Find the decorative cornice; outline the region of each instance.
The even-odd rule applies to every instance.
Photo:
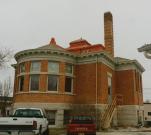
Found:
[[[57,50],[54,48],[50,48],[52,49],[33,49],[25,50],[20,52],[15,55],[15,58],[17,61],[19,63],[30,60],[47,60],[62,61],[69,62],[75,64],[81,64],[92,63],[101,62],[108,66],[112,69],[120,69],[121,66],[123,70],[123,66],[127,67],[127,65],[132,65],[134,66],[142,72],[146,71],[145,70],[141,64],[136,60],[131,60],[123,58],[116,57],[116,58],[111,57],[108,53],[104,51],[98,52],[93,52],[80,54],[76,54],[69,52],[65,50]]]
[[[124,65],[127,69],[128,65],[130,69],[132,69],[136,68],[137,69],[141,72],[144,72],[145,70],[143,66],[136,60],[132,60],[118,57],[116,57],[115,60],[115,66],[117,70],[123,69]],[[133,65],[133,68],[132,67]]]
[[[91,53],[84,54],[77,56],[77,60],[76,63],[79,64],[85,64],[92,63],[101,62],[108,66],[112,69],[114,70],[114,59],[109,55],[105,52],[103,51],[99,52]]]
[[[48,49],[28,49],[30,50],[26,50],[19,52],[14,56],[17,61],[21,58],[28,56],[35,55],[50,55],[51,54],[65,56],[74,58],[77,56],[74,54],[66,51],[51,49],[52,50]]]
[[[142,52],[151,50],[151,44],[145,44],[145,45],[139,48],[138,49],[139,52]]]
[[[16,69],[17,65],[18,64],[12,64],[11,66],[15,69]]]

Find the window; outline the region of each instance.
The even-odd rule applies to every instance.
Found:
[[[31,109],[17,109],[15,112],[14,117],[32,117],[41,118],[42,116],[41,112],[39,111],[41,110]]]
[[[33,91],[39,90],[39,75],[31,75],[30,78],[30,90],[34,90]]]
[[[48,75],[48,91],[57,91],[58,87],[58,76],[54,75]]]
[[[148,112],[148,116],[151,116],[151,112]]]
[[[26,72],[25,71],[25,63],[21,63],[20,66],[20,73]]]
[[[142,93],[142,78],[140,73],[139,75],[139,85],[140,93]]]
[[[72,78],[70,77],[66,77],[65,80],[65,92],[72,92]]]
[[[70,64],[66,64],[66,73],[68,74],[72,74],[73,72],[73,66]]]
[[[59,72],[59,63],[55,62],[48,62],[48,72],[60,73]]]
[[[70,117],[71,111],[72,110],[64,110],[64,125],[69,124]]]
[[[20,76],[19,81],[19,91],[23,91],[24,87],[24,76]]]
[[[112,102],[112,74],[111,73],[107,73],[107,77],[108,89],[108,103],[111,104]]]
[[[112,89],[111,91],[112,87],[112,79],[109,75],[108,78],[108,95],[111,95],[112,93]]]
[[[56,115],[56,110],[46,110],[47,120],[48,118],[49,125],[55,125]]]
[[[39,61],[35,61],[31,63],[31,71],[37,72],[40,71],[40,62]]]

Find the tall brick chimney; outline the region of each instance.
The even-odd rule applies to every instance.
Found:
[[[104,34],[105,48],[108,53],[112,56],[114,57],[114,46],[113,31],[113,23],[112,14],[110,12],[106,12],[105,14],[104,12]]]

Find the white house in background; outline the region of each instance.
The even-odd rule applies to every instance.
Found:
[[[144,103],[144,122],[145,126],[151,126],[151,103]]]

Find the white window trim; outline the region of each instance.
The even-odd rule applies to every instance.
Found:
[[[112,73],[108,72],[107,71],[107,76],[112,78]]]

